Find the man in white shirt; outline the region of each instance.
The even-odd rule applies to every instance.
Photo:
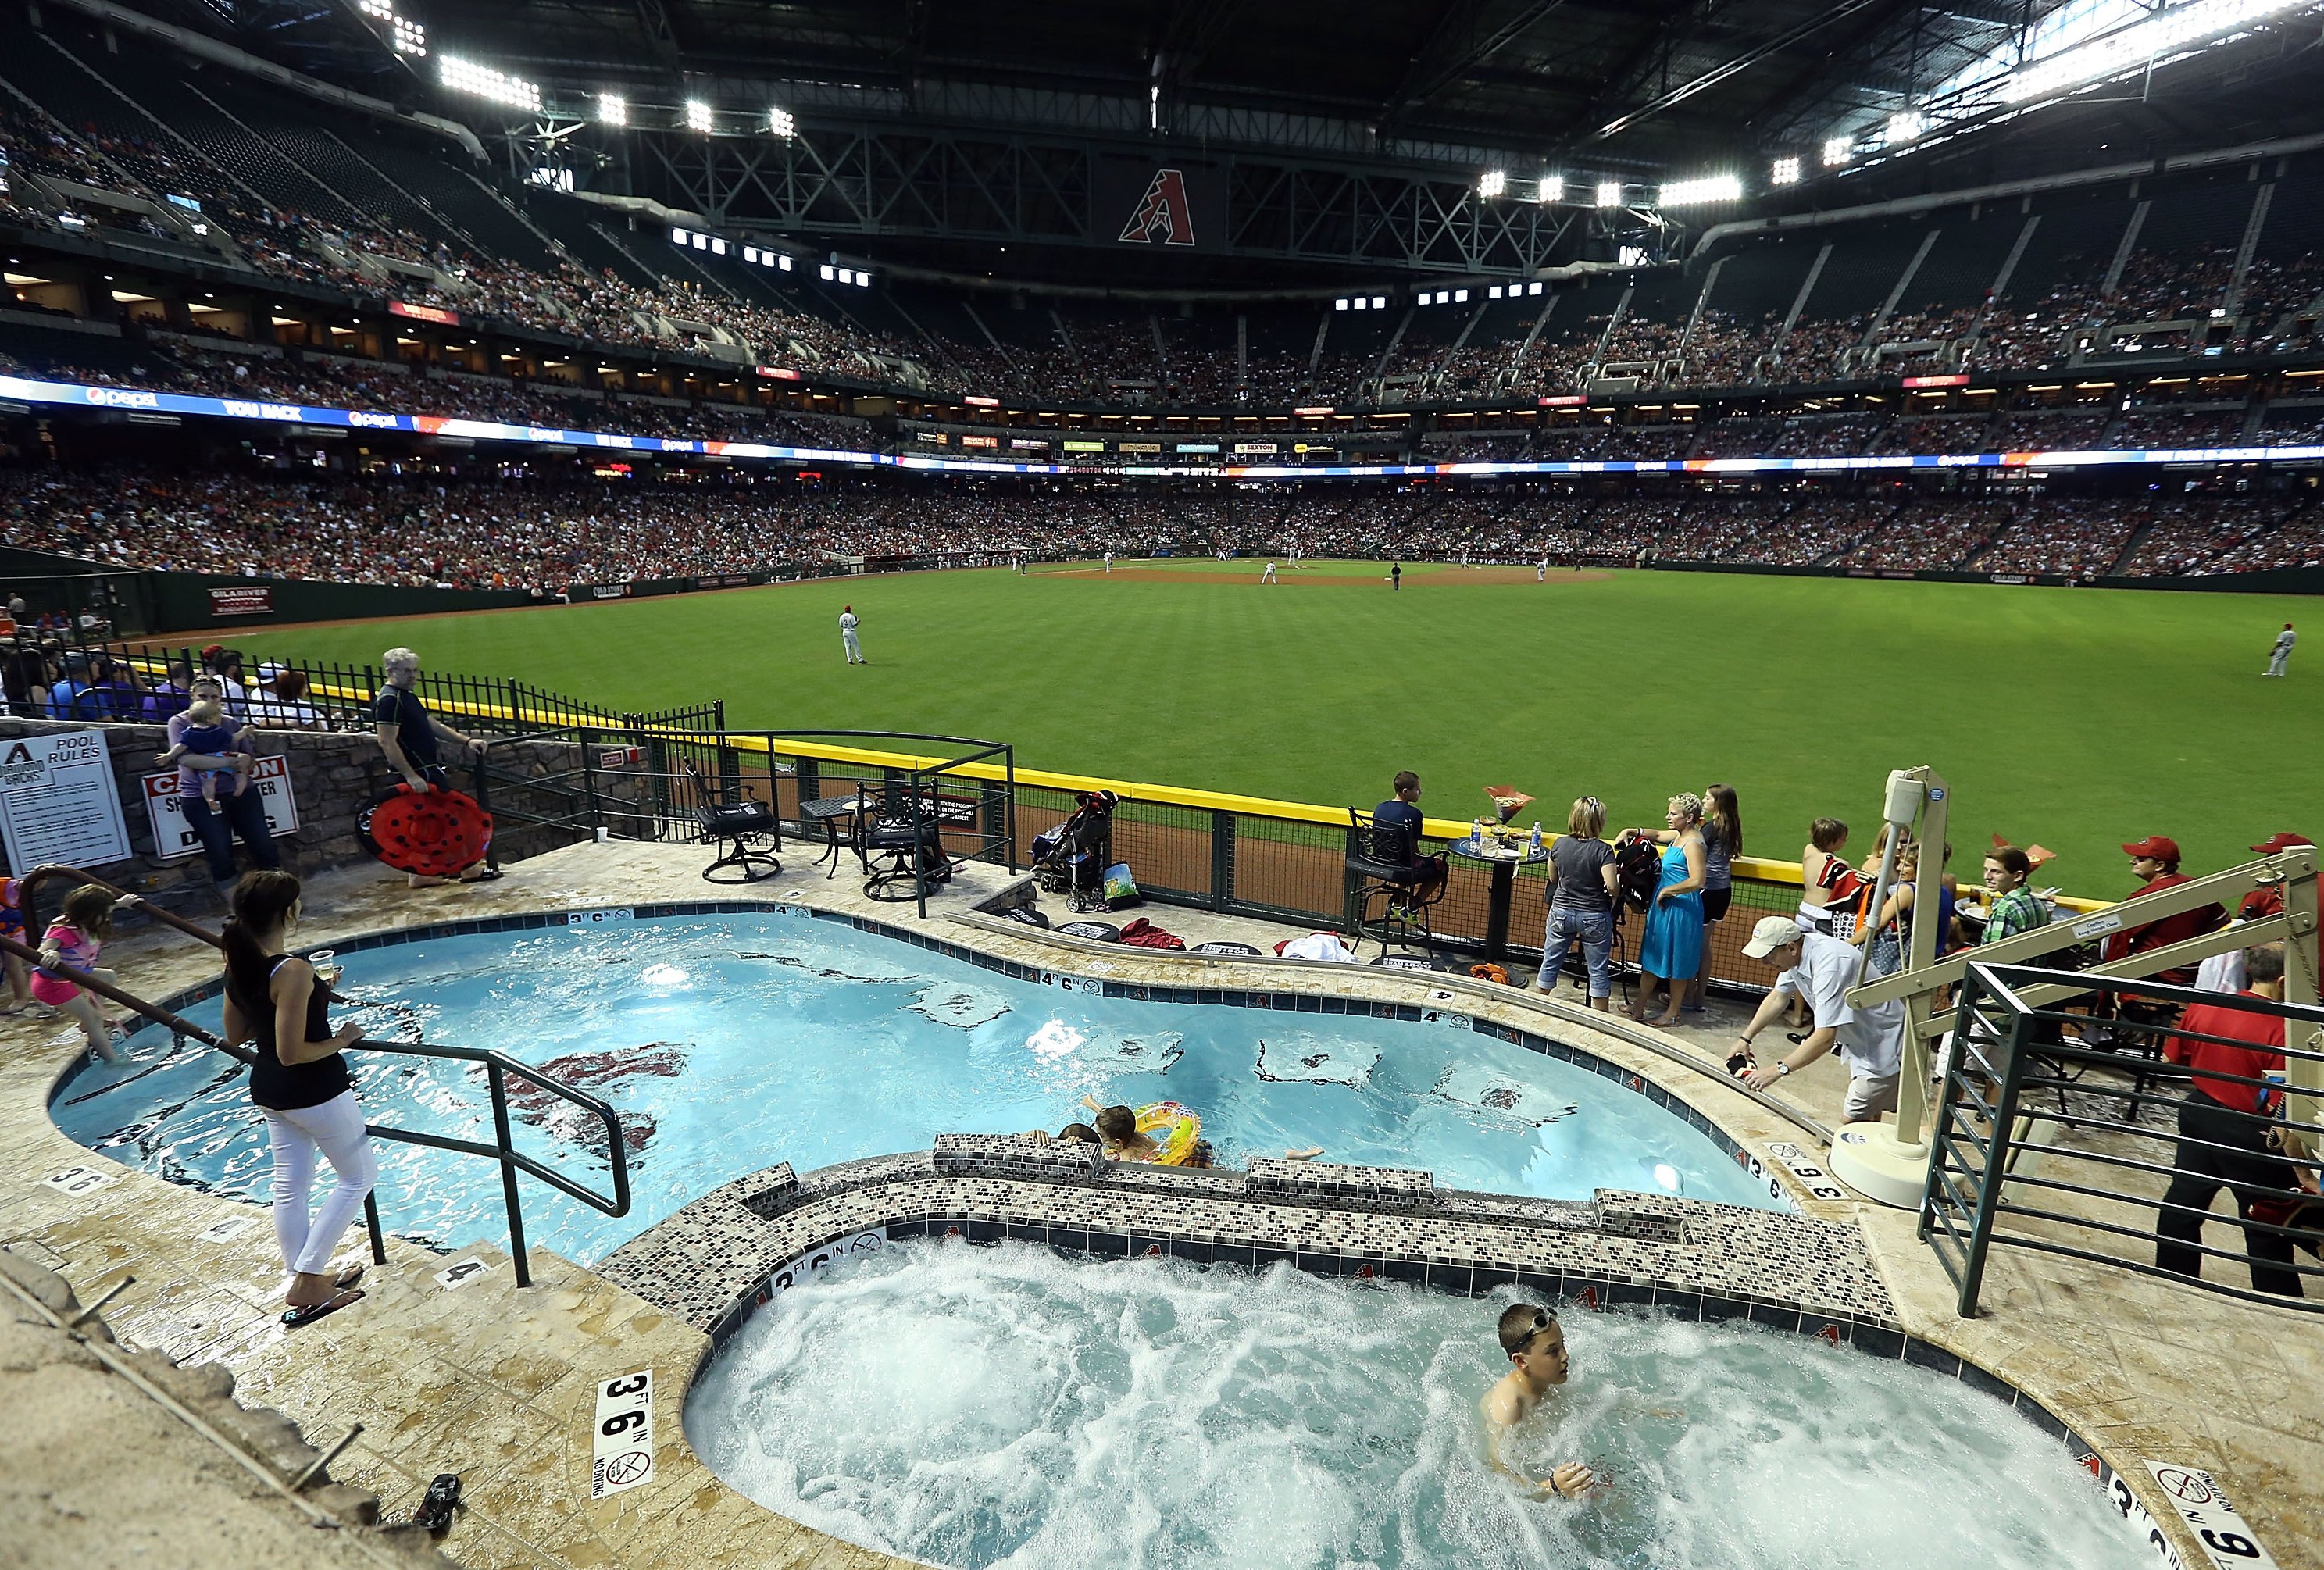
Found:
[[[1812,1031],[1789,1053],[1771,1066],[1747,1067],[1739,1076],[1755,1089],[1764,1090],[1836,1048],[1847,1061],[1850,1077],[1843,1111],[1847,1122],[1871,1121],[1896,1107],[1906,1011],[1901,1000],[1862,1009],[1849,1006],[1845,994],[1857,981],[1863,956],[1854,946],[1821,932],[1802,930],[1792,915],[1762,917],[1742,950],[1746,956],[1776,965],[1783,972],[1738,1040],[1747,1058],[1755,1036],[1782,1018],[1791,997],[1803,998],[1812,1011]]]
[[[1109,550],[1104,553],[1104,571],[1110,575],[1113,568],[1114,553]]]
[[[2263,674],[2271,677],[2284,676],[2289,655],[2296,642],[2296,636],[2292,623],[2286,623],[2276,639],[2272,650],[2268,668]]]
[[[839,622],[846,660],[850,663],[868,663],[862,654],[858,639],[858,619],[853,612],[852,605],[844,605]]]

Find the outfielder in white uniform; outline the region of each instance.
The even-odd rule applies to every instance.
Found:
[[[844,606],[839,623],[847,663],[869,663],[862,654],[857,632],[859,621],[852,609],[852,605]]]
[[[2271,677],[2281,677],[2284,675],[2289,656],[2296,642],[2296,635],[2292,623],[2286,623],[2276,639],[2272,651],[2268,667],[2264,675]]]
[[[1262,577],[1262,584],[1278,584],[1275,563],[1270,559],[1266,565]]]

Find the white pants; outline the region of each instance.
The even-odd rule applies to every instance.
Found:
[[[2272,652],[2268,669],[2264,674],[2273,677],[2279,677],[2284,674],[2290,650],[2277,650]]]
[[[844,648],[847,659],[852,661],[862,660],[860,646],[857,636],[853,632],[843,633]]]
[[[377,1169],[356,1096],[349,1090],[319,1105],[289,1110],[261,1109],[266,1119],[273,1157],[272,1217],[285,1268],[296,1272],[318,1273],[326,1270],[344,1233],[355,1217],[376,1180]],[[309,1208],[318,1148],[337,1174],[337,1182],[310,1222]]]
[[[1274,566],[1270,563],[1263,572],[1262,581],[1268,583],[1277,582]]]

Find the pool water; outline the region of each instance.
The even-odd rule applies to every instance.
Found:
[[[1766,1328],[1617,1314],[1568,1314],[1571,1381],[1513,1434],[1504,1455],[1534,1478],[1578,1460],[1611,1481],[1585,1501],[1529,1499],[1482,1463],[1478,1399],[1506,1369],[1492,1332],[1510,1291],[1471,1301],[1407,1288],[1319,1280],[1282,1263],[1261,1273],[1171,1261],[1070,1261],[1038,1246],[912,1241],[830,1268],[763,1307],[724,1345],[689,1394],[685,1422],[691,1445],[727,1482],[762,1504],[857,1545],[961,1567],[1386,1570],[1413,1566],[1672,1570],[2145,1570],[2150,1556],[2063,1446],[1991,1397],[1929,1371]]]
[[[768,912],[641,919],[428,937],[343,955],[342,991],[368,1007],[348,1013],[379,1039],[497,1048],[609,1103],[622,1115],[633,1192],[632,1214],[610,1219],[531,1180],[521,1180],[529,1236],[586,1264],[720,1183],[781,1161],[803,1172],[844,1159],[927,1149],[942,1132],[1016,1132],[1088,1119],[1082,1097],[1135,1104],[1171,1099],[1196,1111],[1222,1165],[1320,1144],[1333,1161],[1428,1168],[1447,1187],[1577,1199],[1609,1187],[1769,1207],[1780,1203],[1710,1138],[1638,1094],[1582,1068],[1452,1025],[1112,998],[1025,982],[836,922]],[[131,1039],[127,1064],[88,1067],[61,1088],[51,1113],[65,1133],[115,1159],[224,1193],[263,1200],[271,1171],[263,1129],[234,1064],[149,1028]],[[499,1187],[486,1161],[381,1141],[378,1201],[385,1226],[448,1246],[506,1237]],[[351,1059],[369,1121],[490,1141],[493,1118],[481,1073],[464,1064],[353,1054]],[[595,1122],[566,1104],[513,1094],[518,1147],[603,1189],[607,1164]],[[214,1024],[216,999],[188,1014]]]

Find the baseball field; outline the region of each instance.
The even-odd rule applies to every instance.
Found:
[[[2287,679],[2261,677],[2275,631],[2303,610],[2297,597],[1649,572],[1581,572],[1409,565],[1397,591],[1376,562],[1278,568],[1279,585],[1260,584],[1263,562],[1187,560],[899,575],[546,608],[254,632],[238,642],[248,654],[372,663],[392,642],[415,646],[431,670],[511,677],[625,709],[724,698],[733,727],[854,727],[945,732],[1014,742],[1019,766],[1334,805],[1374,803],[1399,767],[1420,772],[1430,815],[1462,820],[1486,808],[1483,785],[1510,783],[1541,799],[1526,815],[1557,827],[1575,794],[1599,794],[1617,825],[1657,822],[1667,795],[1723,779],[1739,788],[1750,853],[1790,860],[1820,813],[1871,825],[1888,769],[1926,762],[1951,782],[1956,867],[1969,880],[1992,832],[2061,852],[2048,877],[2073,893],[2117,897],[2132,886],[2117,844],[2157,832],[2178,839],[2192,872],[2230,864],[2276,828],[2324,833],[2311,778],[2324,738],[2324,651],[2295,652]],[[844,664],[836,623],[843,604],[854,606],[868,666]]]

